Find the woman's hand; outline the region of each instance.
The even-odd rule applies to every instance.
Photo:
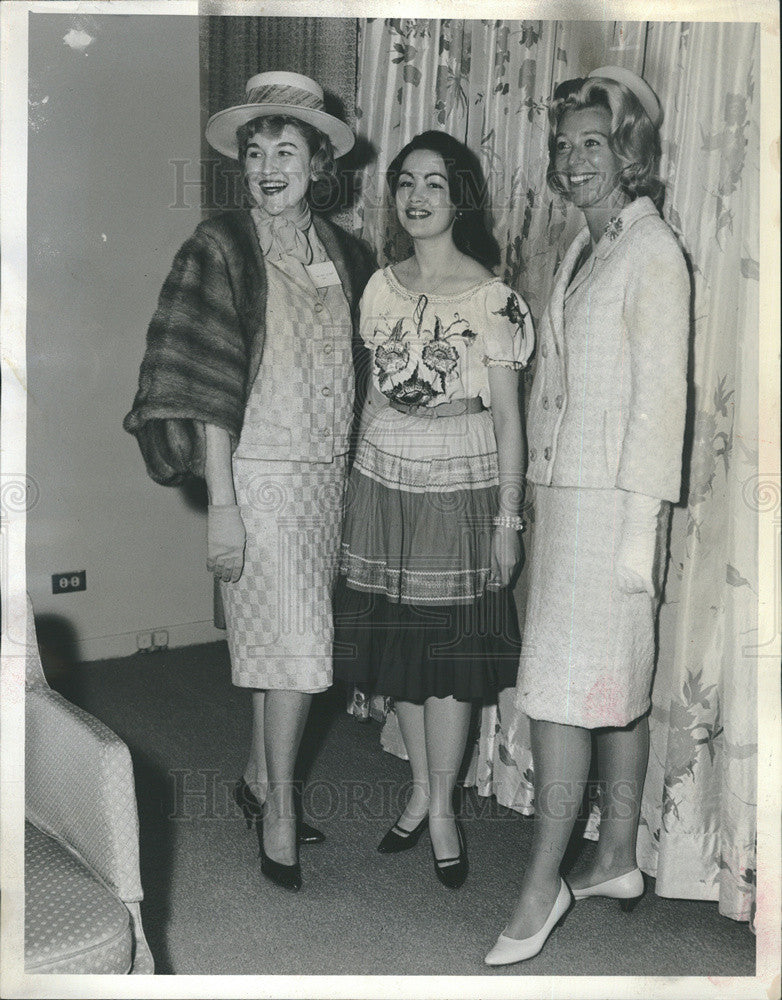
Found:
[[[236,500],[233,481],[230,437],[225,429],[206,423],[205,428],[206,447],[205,464],[205,476],[209,500],[207,523],[207,569],[224,582],[236,582],[240,577],[243,569],[246,532]]]
[[[620,590],[627,594],[647,592],[651,598],[655,598],[655,586],[653,578],[653,571],[657,537],[657,524],[661,503],[658,499],[640,494],[627,492],[624,496],[622,535],[616,556],[615,569],[616,581]]]
[[[238,581],[243,570],[246,535],[245,527],[238,507],[235,503],[223,505],[209,505],[207,525],[207,569],[224,582],[234,583]]]
[[[487,587],[498,588],[508,586],[521,563],[523,554],[519,533],[515,529],[506,527],[495,527],[492,538],[490,574],[487,583]]]
[[[522,504],[524,492],[522,471],[524,463],[523,452],[522,417],[519,404],[519,372],[499,366],[489,366],[488,379],[491,396],[491,413],[497,446],[499,486],[499,503],[498,514],[511,519],[515,518]],[[492,539],[490,573],[487,586],[497,588],[508,586],[522,561],[522,548],[519,533],[515,528],[499,525],[494,528]]]

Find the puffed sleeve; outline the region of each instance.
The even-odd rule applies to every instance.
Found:
[[[638,258],[630,262],[630,277],[625,296],[624,319],[630,358],[631,389],[628,419],[622,445],[616,484],[619,488],[675,502],[680,498],[682,457],[686,407],[690,285],[689,275],[683,255],[671,230],[661,222],[639,247]]]
[[[487,287],[483,336],[483,364],[489,367],[501,366],[521,371],[526,365],[534,347],[534,332],[531,316],[526,304],[519,294],[500,281],[490,283]]]

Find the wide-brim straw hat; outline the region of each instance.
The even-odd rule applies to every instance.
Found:
[[[353,147],[355,139],[351,129],[342,121],[324,110],[324,97],[322,88],[311,78],[296,73],[274,71],[257,74],[247,81],[245,103],[218,112],[208,120],[205,136],[210,145],[219,152],[237,160],[239,153],[236,133],[238,128],[257,117],[277,115],[285,115],[314,126],[330,138],[336,157],[342,156]]]
[[[655,92],[642,77],[630,70],[623,67],[613,66],[604,66],[589,72],[588,78],[602,78],[609,79],[622,84],[634,94],[656,128],[662,123],[663,113],[660,102]]]

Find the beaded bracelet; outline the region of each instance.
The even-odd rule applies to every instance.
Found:
[[[510,528],[520,532],[525,530],[525,523],[521,516],[501,515],[497,515],[493,517],[493,525],[496,527]]]

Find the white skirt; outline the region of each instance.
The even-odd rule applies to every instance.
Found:
[[[646,593],[625,594],[615,583],[615,560],[622,529],[622,491],[536,486],[534,495],[535,531],[517,690],[517,703],[530,718],[589,728],[625,726],[648,711],[655,658],[654,625],[657,602]]]

